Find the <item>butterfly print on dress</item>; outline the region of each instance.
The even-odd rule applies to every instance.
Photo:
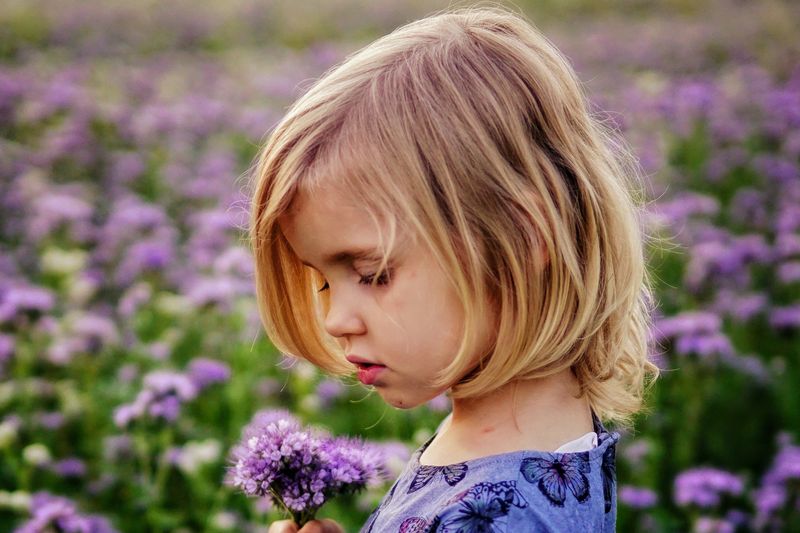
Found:
[[[589,481],[586,474],[591,471],[588,452],[580,452],[578,453],[549,454],[550,458],[536,458],[532,457],[523,459],[520,470],[524,478],[529,482],[536,485],[540,491],[554,506],[563,507],[569,490],[580,504],[590,499],[590,490]]]
[[[437,474],[441,472],[445,480],[450,486],[454,486],[462,480],[467,475],[468,467],[464,462],[452,465],[442,466],[420,465],[411,483],[407,492],[409,494],[415,492],[428,484]]]
[[[398,533],[428,533],[430,525],[426,519],[418,517],[412,517],[405,519],[401,524]]]
[[[479,533],[504,532],[506,525],[504,519],[512,507],[524,508],[529,505],[516,487],[516,481],[504,481],[496,483],[483,482],[475,485],[460,494],[454,500],[458,502],[458,508],[455,515],[442,523],[441,532],[446,533]]]

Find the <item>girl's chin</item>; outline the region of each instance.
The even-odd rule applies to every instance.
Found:
[[[377,390],[379,394],[385,402],[393,407],[400,409],[412,409],[427,403],[432,398],[422,397],[412,397],[395,394],[393,394],[389,391],[378,389]]]
[[[377,388],[377,392],[385,402],[395,408],[402,409],[410,409],[419,406],[424,402],[398,394],[388,390],[382,390],[381,388]]]

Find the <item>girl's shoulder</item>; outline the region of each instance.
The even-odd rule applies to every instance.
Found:
[[[519,526],[525,524],[526,530],[547,531],[579,530],[588,529],[613,531],[616,518],[616,493],[615,452],[619,434],[608,432],[594,416],[598,445],[590,450],[564,453],[523,450],[484,457],[445,466],[421,465],[419,459],[433,436],[414,453],[404,471],[361,531],[433,532],[438,531],[520,531]]]

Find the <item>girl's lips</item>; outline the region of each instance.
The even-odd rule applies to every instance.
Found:
[[[359,381],[366,385],[371,385],[375,383],[379,375],[386,367],[383,365],[362,363],[357,365],[358,369],[357,374]]]

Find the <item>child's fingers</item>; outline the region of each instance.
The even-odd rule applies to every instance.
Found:
[[[268,529],[268,533],[297,533],[298,531],[297,525],[291,520],[281,520],[272,523]],[[305,533],[305,527],[304,530]]]
[[[344,533],[344,531],[340,525],[331,519],[324,519],[322,520],[313,520],[307,523],[298,533]]]

